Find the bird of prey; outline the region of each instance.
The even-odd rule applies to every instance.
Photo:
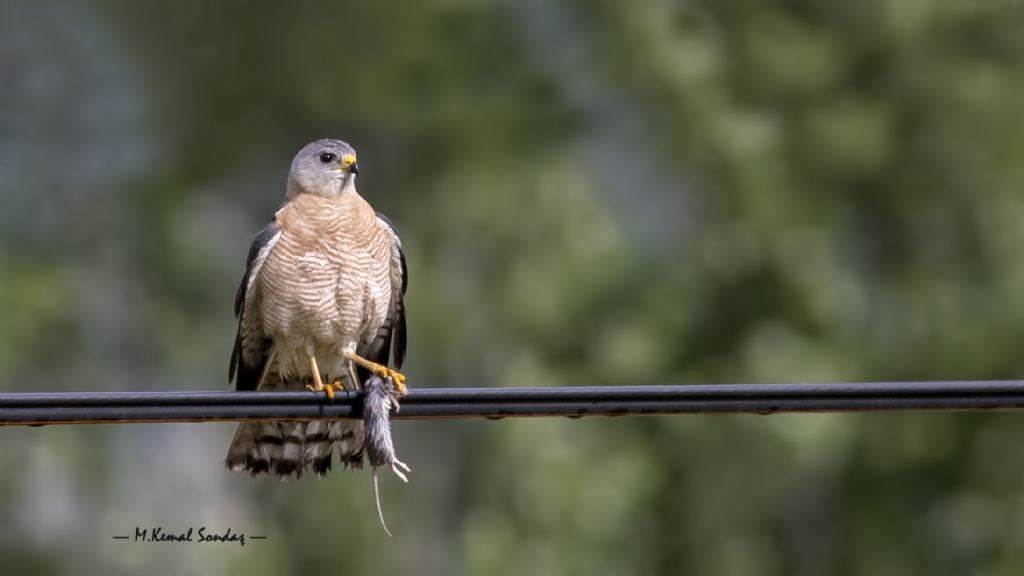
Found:
[[[406,353],[406,324],[403,298],[409,276],[397,231],[388,219],[375,211],[356,191],[357,162],[354,149],[340,140],[324,139],[305,146],[292,161],[285,203],[253,242],[235,304],[238,328],[230,364],[229,381],[236,378],[236,390],[316,390],[333,397],[335,390],[355,390],[373,374],[392,379],[402,394],[404,377],[394,370],[400,369]],[[361,420],[296,422],[245,422],[239,426],[225,462],[228,469],[277,475],[282,481],[309,468],[321,478],[330,470],[334,445],[338,447],[341,463],[361,469],[364,453],[364,425]]]

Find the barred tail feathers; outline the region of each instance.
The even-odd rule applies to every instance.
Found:
[[[357,420],[328,421],[319,420],[306,422],[298,421],[244,422],[239,426],[228,452],[224,466],[233,471],[246,471],[254,476],[264,473],[276,476],[283,481],[291,477],[301,478],[304,471],[310,468],[317,477],[323,477],[331,470],[334,449],[337,445],[341,462],[345,467],[362,468],[364,423]],[[260,389],[265,390],[304,389],[306,382],[285,382],[275,372],[267,375]]]
[[[323,477],[331,470],[334,448],[338,447],[341,463],[347,467],[361,468],[363,463],[363,423],[359,421],[333,421],[283,422],[245,422],[241,424],[229,449],[225,464],[231,471],[245,471],[254,476],[264,473],[273,474],[284,481],[293,475],[298,479],[309,468],[318,476]]]

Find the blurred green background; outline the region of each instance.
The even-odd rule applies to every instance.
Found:
[[[830,382],[1024,377],[1024,10],[1011,0],[710,0],[306,1],[0,0],[0,389],[7,391],[224,389],[235,321],[230,311],[249,243],[281,203],[290,159],[307,142],[327,136],[345,139],[359,151],[361,194],[398,224],[410,266],[410,354],[405,371],[412,386]],[[397,454],[413,468],[410,485],[382,476],[383,503],[393,540],[376,524],[369,473],[344,472],[282,484],[226,471],[222,464],[234,424],[6,428],[0,431],[0,571],[4,574],[423,574],[1007,575],[1024,573],[1024,415],[1016,413],[905,413],[862,415],[721,416],[397,422]],[[198,526],[269,537],[245,544],[147,544],[111,540],[140,526],[175,532]]]

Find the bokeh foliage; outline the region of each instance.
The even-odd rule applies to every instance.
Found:
[[[398,224],[411,266],[409,382],[414,386],[628,384],[1020,378],[1024,330],[1024,13],[1010,0],[551,1],[387,0],[345,2],[50,0],[0,3],[0,121],[0,144],[33,170],[0,160],[0,374],[4,390],[223,388],[233,329],[230,306],[248,243],[281,201],[288,162],[302,144],[329,134],[359,149],[361,194]],[[1018,414],[904,414],[397,423],[398,452],[414,471],[408,486],[384,479],[385,512],[396,538],[387,540],[376,525],[366,472],[281,484],[229,474],[221,465],[231,425],[8,430],[0,434],[0,563],[5,574],[113,573],[704,574],[1018,574],[1024,567],[1024,419]],[[269,537],[243,548],[123,544],[109,536],[159,524],[169,530],[206,524]],[[66,134],[103,134],[116,119],[140,154],[131,163],[94,158],[89,179],[61,161],[91,147]],[[21,108],[48,102],[38,91],[64,91],[71,124],[19,122]],[[74,48],[45,52],[13,31],[34,24]],[[131,95],[109,110],[84,106],[92,82]],[[45,73],[84,69],[82,85]],[[114,69],[81,64],[91,53]]]

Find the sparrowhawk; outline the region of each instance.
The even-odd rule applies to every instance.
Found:
[[[402,392],[404,377],[386,366],[391,355],[395,369],[400,369],[406,353],[406,319],[403,299],[407,283],[407,270],[399,236],[390,221],[371,207],[356,191],[355,180],[358,173],[355,151],[343,141],[324,139],[308,145],[294,158],[288,179],[286,201],[252,244],[235,304],[238,326],[228,379],[236,379],[236,390],[325,390],[328,396],[341,389],[356,390],[372,373],[391,378]],[[364,423],[355,421],[247,422],[240,425],[225,460],[228,469],[272,473],[283,480],[308,468],[321,477],[330,470],[334,445],[338,446],[341,462],[347,466],[362,467]]]

